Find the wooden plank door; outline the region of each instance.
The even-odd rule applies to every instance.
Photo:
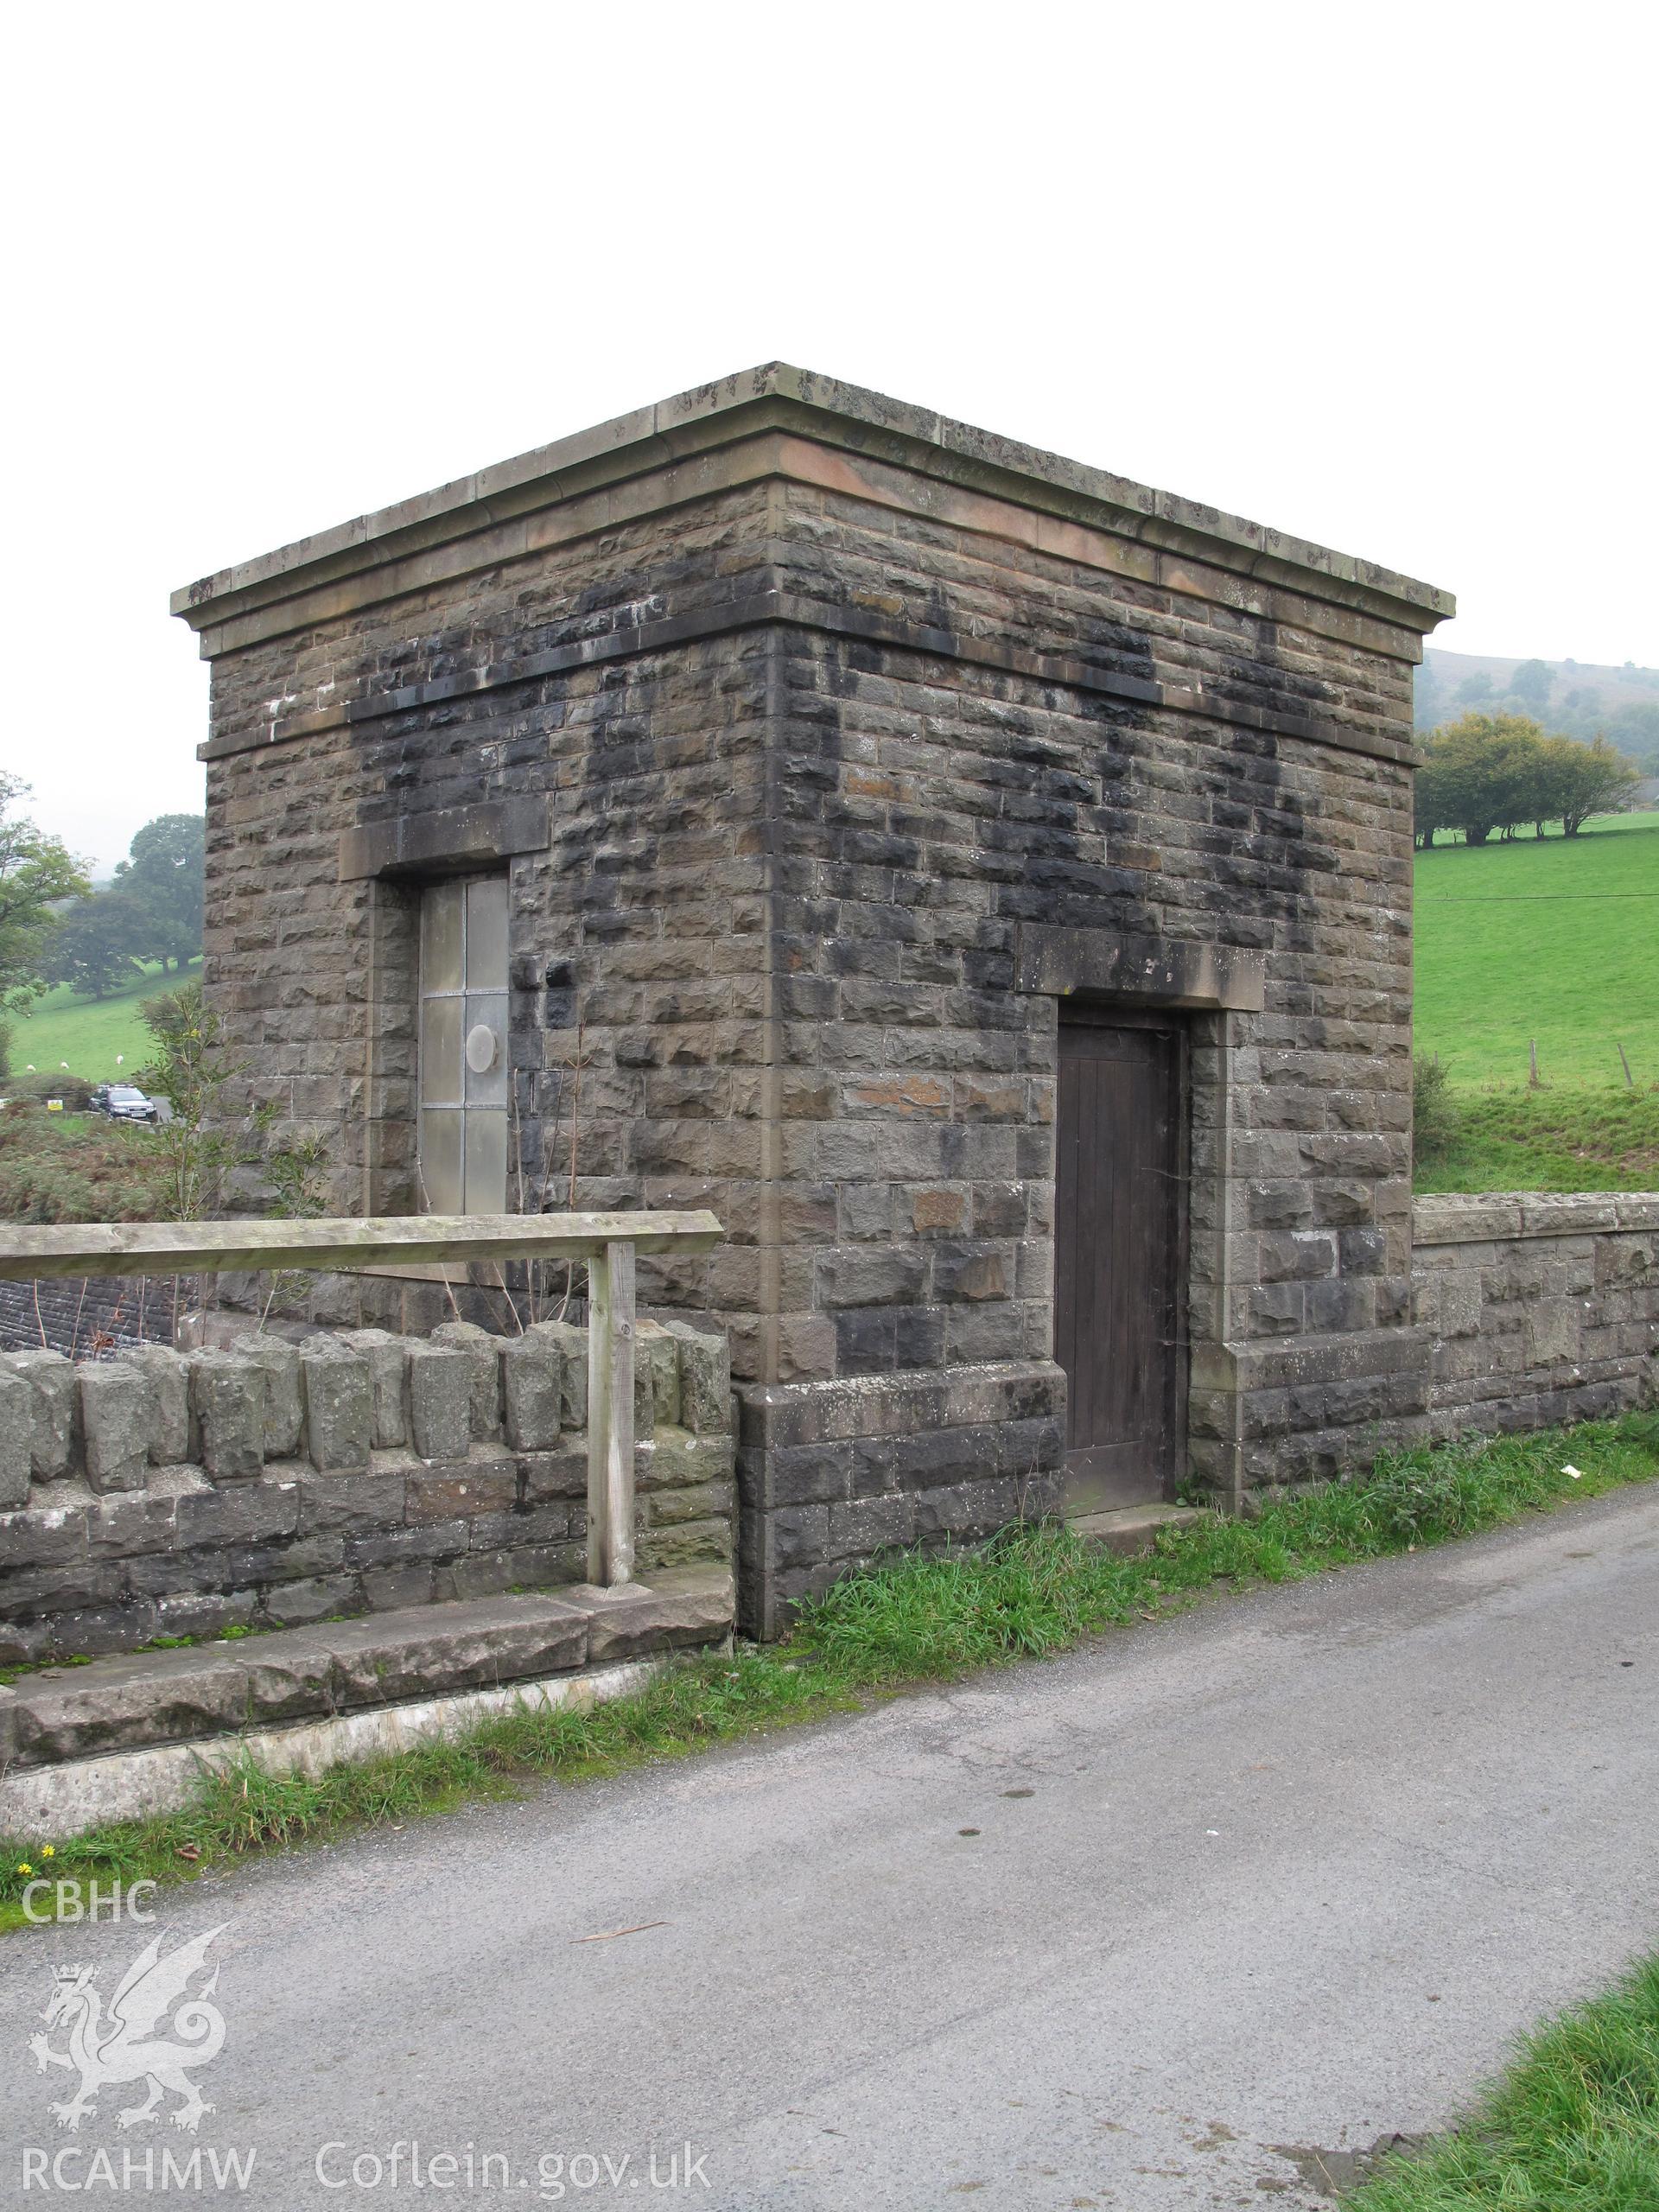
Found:
[[[1056,1357],[1069,1378],[1065,1511],[1082,1514],[1165,1498],[1179,1478],[1185,1399],[1184,1300],[1185,1262],[1185,1032],[1176,1017],[1143,1017],[1062,1007],[1057,1135]]]

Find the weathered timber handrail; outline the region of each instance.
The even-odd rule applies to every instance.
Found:
[[[723,1233],[715,1214],[699,1210],[677,1212],[618,1212],[486,1216],[33,1225],[0,1224],[0,1279],[207,1273],[270,1269],[328,1269],[476,1260],[591,1259],[618,1241],[646,1253],[711,1249]]]
[[[350,1270],[385,1265],[512,1259],[585,1261],[589,1277],[588,1516],[588,1578],[596,1586],[613,1586],[632,1580],[634,1552],[633,1401],[636,1253],[706,1252],[724,1233],[712,1211],[696,1211],[209,1222],[0,1226],[0,1279],[195,1274],[272,1269]]]

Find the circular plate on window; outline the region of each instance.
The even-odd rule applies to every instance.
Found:
[[[494,1066],[499,1055],[499,1041],[495,1032],[486,1024],[480,1023],[472,1028],[466,1038],[465,1052],[467,1066],[474,1073],[481,1074]]]

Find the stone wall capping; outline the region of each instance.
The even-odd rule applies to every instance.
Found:
[[[78,1381],[74,1365],[61,1354],[47,1349],[0,1355],[0,1367],[25,1382],[30,1393],[30,1470],[35,1481],[48,1482],[82,1469],[84,1440],[79,1433]]]
[[[342,1332],[341,1341],[368,1359],[372,1378],[374,1407],[373,1447],[378,1450],[397,1450],[404,1446],[409,1439],[410,1390],[408,1377],[409,1347],[406,1342],[385,1329],[366,1328]]]
[[[88,1363],[79,1368],[80,1407],[87,1478],[92,1489],[99,1494],[142,1488],[147,1478],[154,1419],[149,1383],[141,1370],[125,1363]]]
[[[1417,1247],[1591,1235],[1659,1225],[1659,1193],[1520,1193],[1446,1194],[1417,1197],[1413,1201],[1414,1243]]]
[[[226,1349],[209,1348],[190,1357],[191,1408],[200,1443],[203,1466],[215,1483],[249,1479],[259,1474],[266,1452],[266,1370],[263,1359]]]
[[[1414,1246],[1459,1243],[1477,1243],[1518,1236],[1522,1232],[1522,1195],[1517,1193],[1414,1197],[1412,1208]]]
[[[149,1388],[151,1423],[149,1450],[151,1463],[157,1467],[188,1465],[199,1457],[199,1444],[190,1411],[188,1363],[182,1355],[169,1347],[152,1344],[123,1348],[122,1361],[143,1374]]]
[[[1594,1193],[1575,1194],[1537,1193],[1524,1197],[1522,1203],[1522,1235],[1526,1236],[1579,1236],[1613,1230],[1618,1225],[1618,1210],[1611,1194]]]
[[[0,1368],[0,1510],[10,1510],[26,1503],[31,1481],[35,1421],[33,1394],[25,1377]]]

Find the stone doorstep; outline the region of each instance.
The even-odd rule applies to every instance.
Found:
[[[1069,1519],[1066,1525],[1073,1533],[1090,1541],[1098,1541],[1115,1553],[1127,1556],[1149,1553],[1161,1528],[1187,1526],[1205,1517],[1205,1508],[1155,1503],[1107,1510]]]
[[[651,1583],[607,1590],[572,1585],[548,1592],[425,1605],[186,1649],[123,1655],[72,1669],[46,1669],[0,1689],[0,1773],[413,1701],[458,1691],[524,1682],[719,1641],[731,1631],[735,1610],[732,1574],[725,1567],[707,1565],[658,1573]]]

